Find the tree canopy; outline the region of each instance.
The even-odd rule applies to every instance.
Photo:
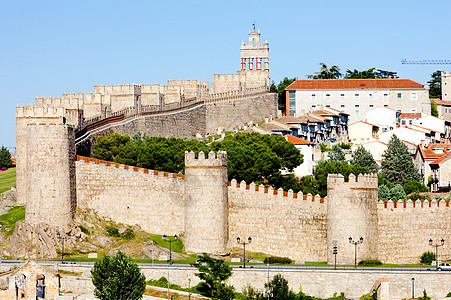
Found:
[[[332,147],[332,152],[331,150],[328,154],[329,161],[334,162],[346,162],[345,155],[345,154],[341,147],[337,144]]]
[[[3,167],[7,167],[7,168],[12,166],[13,162],[11,159],[11,154],[4,145],[3,147],[2,145],[0,152],[0,168]]]
[[[131,139],[128,135],[113,134],[98,138],[91,155],[96,158],[134,166],[176,173],[184,173],[184,159],[185,151],[206,152],[223,150],[227,151],[228,163],[228,176],[229,180],[235,179],[239,182],[243,180],[249,183],[274,185],[275,189],[281,187],[284,177],[279,170],[284,169],[291,171],[303,162],[302,155],[296,147],[281,136],[264,135],[256,133],[240,133],[226,136],[223,141],[214,142],[209,146],[204,141],[142,136],[138,134]]]
[[[383,70],[374,68],[369,68],[371,69],[360,71],[356,69],[355,68],[352,72],[350,69],[347,70],[344,78],[347,79],[372,79],[387,78],[396,76],[397,72]]]
[[[352,154],[352,157],[351,164],[356,165],[356,164],[369,169],[371,173],[377,173],[379,169],[379,168],[371,153],[364,148],[363,146],[359,146]]]
[[[204,253],[198,260],[199,264],[195,266],[200,272],[194,274],[202,280],[197,286],[196,289],[203,295],[215,299],[228,300],[234,298],[234,288],[224,283],[232,274],[232,269],[224,260],[212,258],[208,254]]]
[[[415,180],[420,181],[421,177],[418,170],[414,164],[411,156],[406,145],[395,135],[393,135],[390,140],[387,148],[383,154],[383,158],[381,164],[381,175],[394,185],[399,184],[403,186],[406,180]]]
[[[437,70],[431,74],[431,80],[427,82],[429,86],[429,97],[432,98],[441,98],[442,94],[441,87],[441,70]]]
[[[109,255],[104,255],[101,260],[96,262],[91,272],[92,276],[92,281],[95,287],[94,293],[96,297],[102,300],[108,300],[112,299],[123,300],[128,299],[132,300],[137,299],[141,299],[146,287],[145,276],[140,271],[139,267],[128,257],[119,250],[116,255],[111,258]]]
[[[340,69],[338,66],[334,65],[329,68],[327,66],[325,63],[320,63],[321,68],[319,72],[314,72],[314,75],[307,75],[307,78],[312,79],[337,79],[342,77],[343,75],[344,74],[340,73]]]

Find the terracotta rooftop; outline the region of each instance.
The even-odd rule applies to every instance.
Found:
[[[356,122],[355,122],[351,124],[347,125],[350,126],[358,123],[362,123],[372,126],[380,128],[379,127],[379,126],[373,124],[363,121],[358,121]]]
[[[270,123],[265,123],[260,125],[259,128],[260,129],[264,130],[277,131],[290,131],[281,126],[277,125],[272,122]]]
[[[311,80],[296,80],[286,88],[286,90],[307,89],[376,89],[420,89],[424,88],[424,85],[409,79],[315,79]]]
[[[450,153],[451,148],[451,144],[447,143],[430,143],[426,149],[423,145],[419,145],[419,150],[425,160],[437,159],[449,153]],[[444,152],[438,153],[434,152],[433,148],[434,149],[442,149],[443,151]]]
[[[420,118],[422,117],[422,113],[401,113],[399,117],[400,118]]]
[[[311,142],[301,138],[293,136],[294,135],[285,135],[286,140],[291,143],[296,144],[310,144],[314,145],[316,143]]]
[[[430,165],[439,164],[440,164],[450,159],[451,157],[451,153],[447,153],[449,154],[446,154],[442,156],[434,161],[430,163]]]
[[[336,113],[335,113],[328,111],[320,109],[313,112],[313,114],[319,115],[323,115],[330,116],[332,115],[337,116],[340,114]]]
[[[305,122],[305,120],[299,117],[293,117],[286,116],[275,119],[278,121],[281,122],[288,124],[298,124],[304,122]]]
[[[448,106],[451,106],[451,101],[446,101],[438,99],[433,99],[433,100],[436,104]]]

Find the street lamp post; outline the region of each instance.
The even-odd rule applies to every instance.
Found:
[[[433,240],[431,238],[429,241],[429,245],[434,246],[436,250],[436,270],[438,270],[438,247],[443,246],[444,244],[444,240],[442,237],[440,244],[436,243],[437,244],[433,244]]]
[[[243,268],[245,268],[246,264],[245,249],[246,244],[249,244],[251,243],[252,239],[251,237],[248,237],[248,242],[246,243],[246,241],[241,242],[241,241],[240,237],[237,237],[237,242],[238,244],[242,244],[244,247],[244,255],[243,264]]]
[[[191,279],[189,277],[188,280],[189,289],[189,293],[188,297],[189,295],[189,300],[190,300],[191,292],[190,293],[190,288],[191,284],[189,283],[191,283]]]
[[[415,278],[412,278],[412,299],[416,298],[413,296],[415,295],[414,292],[414,286]]]
[[[349,237],[349,242],[355,246],[355,268],[357,268],[357,246],[358,244],[362,244],[363,242],[363,237],[360,237],[360,239],[356,241],[353,240],[352,237]]]
[[[64,263],[64,243],[65,241],[70,239],[71,235],[70,232],[66,234],[63,237],[58,231],[57,233],[57,237],[60,241],[61,239],[62,245],[62,259],[61,261],[63,265]]]
[[[163,236],[163,240],[164,240],[170,243],[170,257],[169,261],[171,266],[172,264],[172,242],[175,242],[177,240],[177,236],[175,233],[174,238],[174,240],[171,240],[168,236],[164,235]]]

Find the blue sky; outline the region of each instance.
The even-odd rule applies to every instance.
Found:
[[[402,58],[414,60],[429,59],[451,59],[451,31],[449,24],[450,0],[424,1],[363,1],[329,0],[315,1],[113,1],[12,1],[0,0],[0,101],[1,107],[0,128],[0,145],[15,147],[15,108],[17,104],[33,104],[36,96],[61,96],[63,92],[91,92],[95,84],[167,83],[167,79],[195,79],[213,81],[213,73],[235,73],[240,67],[240,43],[245,40],[254,20],[263,40],[268,40],[270,47],[270,76],[277,84],[284,76],[304,79],[306,75],[318,71],[320,62],[338,66],[344,71],[355,68],[361,70],[373,67],[397,72],[401,78],[409,78],[422,83],[429,80],[431,72],[440,69],[451,71],[451,65],[422,66],[400,64]]]

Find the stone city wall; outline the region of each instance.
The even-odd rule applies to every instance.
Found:
[[[78,156],[76,164],[77,192],[78,208],[90,208],[96,210],[100,216],[112,219],[117,222],[132,225],[138,224],[143,230],[157,234],[179,234],[184,231],[184,202],[185,184],[182,175],[127,166]]]
[[[385,263],[418,263],[423,252],[430,251],[435,252],[435,247],[430,246],[428,240],[432,239],[434,244],[439,243],[442,238],[445,240],[444,246],[438,248],[439,260],[451,260],[451,209],[449,201],[419,201],[413,202],[410,200],[406,202],[379,202],[377,206],[378,228],[378,238],[377,242],[378,252],[378,258]]]
[[[262,252],[273,255],[289,257],[297,262],[312,261],[325,261],[327,257],[326,253],[327,247],[326,239],[327,235],[326,228],[327,206],[324,199],[317,196],[298,194],[280,189],[266,188],[262,185],[258,186],[254,184],[247,185],[244,181],[237,184],[236,180],[232,180],[229,187],[228,199],[229,203],[229,235],[230,247],[237,247],[236,240],[238,236],[243,240],[247,241],[248,236],[252,238],[252,243],[246,246],[249,251]]]
[[[240,100],[228,100],[231,98],[226,98],[223,100],[216,100],[212,103],[208,103],[206,106],[206,132],[211,134],[216,132],[219,127],[227,131],[236,129],[238,127],[251,121],[255,123],[263,121],[265,117],[277,117],[277,94],[264,92],[266,93],[250,96]]]

